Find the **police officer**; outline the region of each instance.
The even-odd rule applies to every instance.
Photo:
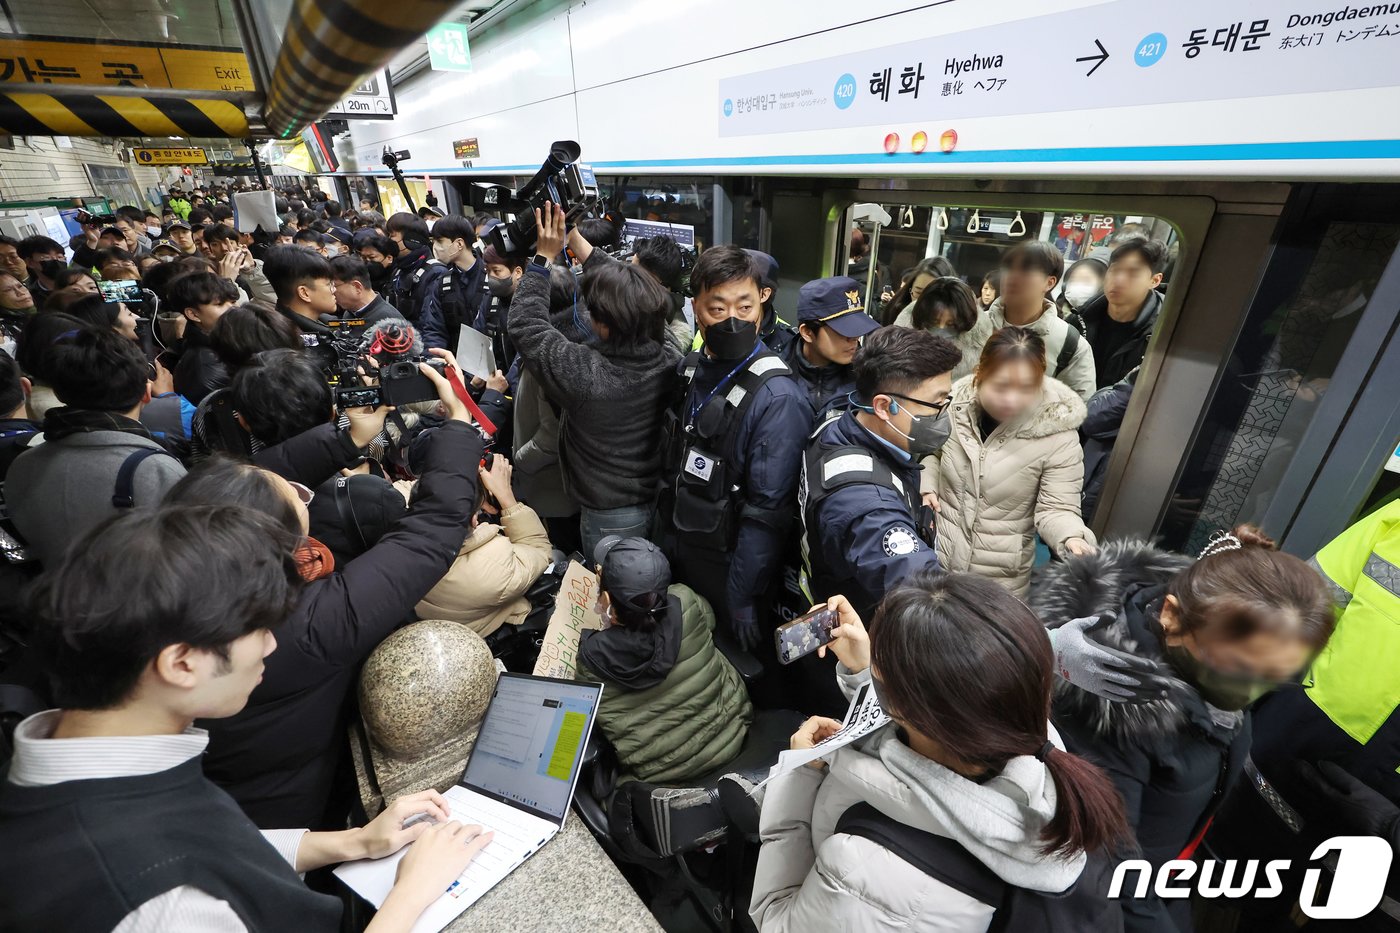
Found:
[[[399,249],[392,266],[390,300],[405,319],[415,326],[428,348],[442,348],[456,351],[455,343],[449,347],[444,323],[437,305],[428,301],[428,296],[439,288],[439,279],[448,269],[433,257],[431,234],[423,220],[407,211],[393,214],[386,223],[387,234]]]
[[[745,249],[744,252],[750,256],[758,270],[760,286],[760,300],[762,307],[762,315],[759,325],[759,337],[770,350],[781,355],[788,345],[796,337],[791,330],[783,326],[784,322],[778,318],[775,305],[780,267],[776,259],[769,254],[755,249]]]
[[[809,281],[799,291],[797,314],[798,324],[793,331],[794,337],[779,354],[803,386],[818,422],[833,410],[844,410],[854,386],[851,363],[859,347],[859,340],[878,329],[880,325],[864,312],[859,284],[851,277],[840,276]]]
[[[929,518],[932,514],[921,504],[919,488],[920,459],[936,452],[951,433],[946,411],[951,392],[951,371],[960,359],[960,352],[952,342],[926,331],[887,326],[872,333],[855,356],[853,406],[842,414],[833,414],[815,433],[804,458],[799,501],[803,520],[808,594],[814,604],[838,593],[847,597],[858,612],[868,618],[886,591],[915,570],[937,564]]]
[[[750,255],[736,245],[715,246],[701,255],[689,278],[703,346],[682,363],[684,394],[678,409],[672,413],[669,468],[671,501],[666,507],[675,541],[677,577],[705,597],[742,645],[753,650],[768,632],[760,623],[782,567],[785,537],[792,520],[800,463],[812,417],[806,397],[783,362],[757,337],[763,313],[761,275]],[[760,657],[774,654],[769,646]]]
[[[424,320],[441,321],[445,346],[455,353],[462,325],[472,326],[477,320],[483,301],[487,300],[485,293],[486,264],[479,260],[473,248],[477,241],[473,225],[464,217],[452,216],[437,220],[431,230],[434,259],[446,268],[437,279],[438,286],[426,294],[422,313]],[[500,366],[508,366],[511,358],[498,355],[497,360]]]

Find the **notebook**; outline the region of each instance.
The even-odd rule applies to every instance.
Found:
[[[413,933],[437,933],[554,837],[562,829],[578,778],[581,762],[596,716],[603,685],[503,672],[499,678],[461,780],[445,793],[453,820],[494,831],[495,836],[460,877],[422,915],[412,929]],[[405,849],[386,858],[345,863],[334,871],[338,878],[377,908],[387,897]]]

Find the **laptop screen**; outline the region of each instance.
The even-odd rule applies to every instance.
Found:
[[[561,823],[569,806],[580,763],[592,727],[602,689],[602,685],[507,673],[501,674],[460,784]]]

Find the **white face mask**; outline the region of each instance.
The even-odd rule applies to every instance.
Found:
[[[434,244],[433,251],[435,259],[446,266],[453,263],[461,251],[452,247],[451,245],[444,247],[438,244]]]
[[[1091,282],[1074,282],[1066,285],[1064,291],[1066,299],[1073,307],[1080,308],[1098,294],[1099,288]]]
[[[149,236],[159,238],[163,232],[161,227],[157,226],[147,226],[146,231]]]
[[[326,258],[333,258],[341,254],[341,247],[336,244],[328,244],[326,247]]]

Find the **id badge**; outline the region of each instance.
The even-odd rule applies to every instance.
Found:
[[[684,471],[706,483],[710,480],[715,464],[714,460],[694,448],[689,448],[686,453]]]

